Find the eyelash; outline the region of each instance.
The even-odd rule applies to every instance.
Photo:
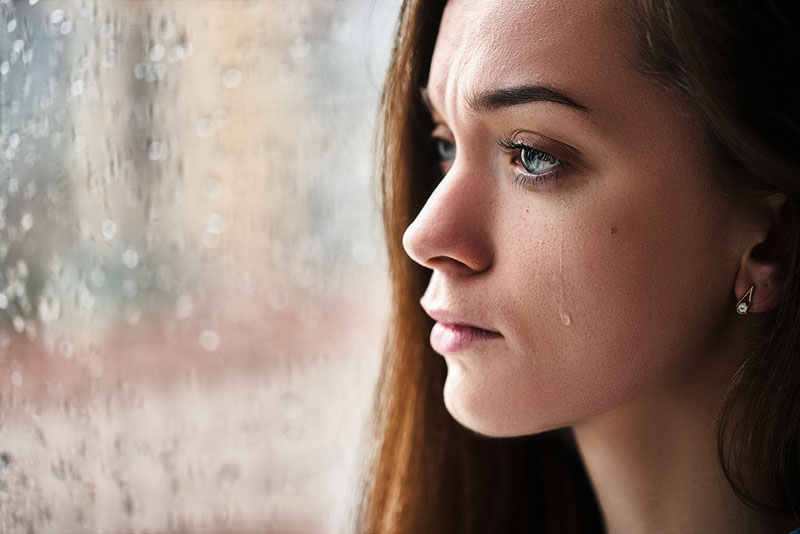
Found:
[[[538,187],[559,179],[560,173],[564,166],[562,161],[549,153],[518,141],[513,141],[507,137],[501,137],[497,142],[498,145],[510,153],[516,152],[514,159],[516,167],[522,165],[520,159],[523,151],[528,151],[533,153],[542,160],[552,164],[559,164],[555,168],[541,173],[521,172],[517,172],[513,180],[514,185],[518,185],[521,189],[525,190],[529,187],[536,191]],[[441,144],[444,143],[455,146],[452,142],[437,136],[432,136],[429,138],[440,164],[453,160],[443,158],[441,152]]]
[[[507,137],[502,137],[497,141],[498,145],[510,153],[516,153],[514,160],[516,166],[522,166],[520,159],[523,151],[528,151],[533,152],[536,156],[549,163],[558,164],[555,168],[540,173],[522,172],[518,172],[514,178],[513,183],[525,191],[529,186],[535,191],[541,186],[558,180],[564,165],[562,161],[549,153],[521,142],[512,140]]]

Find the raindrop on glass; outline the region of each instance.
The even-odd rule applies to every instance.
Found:
[[[83,93],[84,87],[84,81],[82,80],[75,80],[71,85],[71,94],[74,96],[78,96]]]
[[[227,491],[234,489],[241,477],[241,470],[239,466],[231,462],[225,462],[220,468],[217,474],[218,483],[221,489]]]
[[[287,293],[283,290],[278,288],[270,291],[267,298],[269,304],[273,309],[278,310],[283,310],[288,306],[289,300]]]
[[[166,147],[165,143],[158,141],[152,141],[148,147],[148,158],[152,161],[158,161],[165,158],[166,154]]]
[[[220,238],[220,234],[216,233],[211,233],[206,231],[202,235],[201,240],[204,246],[211,249],[215,248],[219,246],[221,240]]]
[[[58,24],[62,22],[64,18],[64,14],[63,10],[59,9],[55,9],[50,13],[49,18],[49,22],[52,24]]]
[[[7,32],[10,33],[14,31],[16,29],[17,25],[17,20],[15,19],[11,19],[7,24]]]
[[[218,213],[208,213],[204,218],[204,230],[206,233],[219,235],[223,233],[225,228],[225,222],[223,216]]]
[[[70,21],[63,21],[60,26],[60,31],[61,35],[66,35],[70,33],[72,29],[73,23]]]
[[[34,219],[31,213],[27,212],[22,215],[20,222],[20,226],[23,231],[27,232],[33,227],[34,223]]]
[[[113,220],[105,220],[101,226],[101,232],[104,238],[109,240],[114,238],[117,230],[116,225]]]
[[[18,388],[22,386],[23,382],[22,375],[20,371],[19,371],[14,370],[11,374],[11,381],[14,386]]]
[[[302,413],[302,399],[294,393],[285,393],[280,400],[281,411],[284,416],[288,418],[298,418]]]
[[[207,199],[211,200],[215,200],[220,197],[221,189],[221,183],[217,178],[211,177],[206,180],[204,188],[204,192]]]
[[[138,266],[139,260],[139,256],[137,252],[133,249],[129,248],[123,252],[122,259],[123,264],[129,269],[133,269]]]
[[[101,287],[105,284],[106,280],[106,276],[105,272],[101,267],[97,266],[98,267],[93,268],[90,274],[90,279],[92,283],[95,287]]]
[[[65,336],[61,338],[58,347],[58,351],[63,357],[68,359],[73,357],[74,353],[74,346],[71,341],[69,337]]]
[[[222,76],[222,85],[227,88],[231,89],[236,87],[241,84],[242,80],[242,72],[238,69],[232,68],[225,71]]]
[[[290,55],[297,60],[302,59],[306,57],[310,54],[311,50],[311,46],[308,40],[302,37],[294,40],[289,48]]]
[[[149,54],[150,61],[154,62],[158,62],[163,60],[166,52],[165,47],[161,44],[156,44],[151,47]]]
[[[213,122],[208,118],[204,117],[197,120],[196,132],[199,137],[206,138],[210,137],[213,133]]]
[[[176,299],[175,312],[177,318],[183,319],[187,318],[191,316],[193,312],[193,300],[191,294],[183,294]]]
[[[4,75],[3,76],[7,75],[10,69],[10,65],[8,61],[3,61],[0,65],[0,75]]]
[[[215,351],[219,348],[220,344],[220,338],[216,331],[212,330],[205,330],[200,333],[198,338],[198,342],[202,348],[208,351]]]

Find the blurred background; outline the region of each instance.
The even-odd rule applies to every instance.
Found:
[[[0,532],[349,532],[388,309],[386,268],[370,164],[377,96],[387,62],[399,0],[0,0]]]

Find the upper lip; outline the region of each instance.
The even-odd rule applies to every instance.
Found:
[[[464,326],[484,330],[489,332],[500,333],[481,323],[452,312],[447,310],[428,308],[423,306],[424,311],[433,319],[438,322],[453,325]]]

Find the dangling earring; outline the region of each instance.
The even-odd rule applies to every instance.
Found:
[[[754,285],[751,285],[747,292],[744,295],[736,304],[736,310],[738,314],[743,315],[747,314],[751,304],[752,298],[752,294],[754,289]]]

